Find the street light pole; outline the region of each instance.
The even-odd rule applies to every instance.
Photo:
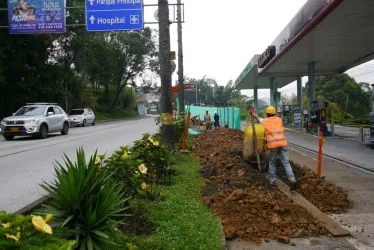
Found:
[[[182,15],[181,4],[181,0],[178,0],[177,3],[178,4],[177,9],[177,20],[178,22],[177,26],[178,36],[178,70],[179,90],[179,109],[182,116],[184,116],[185,107],[184,102],[184,73],[183,56],[183,52],[182,31]]]

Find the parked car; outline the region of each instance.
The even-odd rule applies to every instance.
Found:
[[[69,114],[69,119],[70,125],[82,126],[83,127],[89,124],[95,125],[95,117],[94,112],[90,109],[86,109],[88,108],[84,109],[73,109]]]
[[[42,139],[47,138],[48,134],[51,133],[59,132],[63,135],[67,135],[69,130],[69,122],[68,117],[64,110],[60,107],[53,103],[29,103],[26,105],[19,109],[13,116],[4,118],[0,123],[0,134],[2,134],[6,140],[12,140],[16,136],[37,136]]]

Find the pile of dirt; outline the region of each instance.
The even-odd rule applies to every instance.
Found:
[[[255,168],[243,161],[242,157],[243,137],[242,131],[225,128],[220,128],[213,131],[200,134],[193,139],[193,153],[199,159],[201,167],[200,173],[205,179],[206,184],[201,193],[203,202],[209,207],[214,214],[220,217],[223,223],[226,238],[240,237],[251,241],[258,242],[265,238],[274,239],[281,236],[292,237],[305,237],[323,235],[327,233],[322,224],[310,215],[307,210],[295,204],[275,187],[270,186],[264,174],[258,172]],[[331,183],[319,178],[311,171],[292,163],[296,176],[300,177],[301,182],[298,192],[323,211],[334,211],[334,213],[342,212],[350,203],[345,192],[340,188]],[[277,168],[280,175],[283,168]]]
[[[348,197],[348,193],[342,188],[336,185],[332,182],[327,180],[323,177],[319,178],[317,174],[312,171],[306,166],[302,167],[298,164],[290,160],[290,164],[293,170],[295,176],[300,182],[297,192],[306,198],[310,202],[320,209],[323,212],[329,214],[338,214],[347,212],[352,206],[352,202]],[[277,163],[277,177],[284,181],[288,180],[286,174],[279,160]]]

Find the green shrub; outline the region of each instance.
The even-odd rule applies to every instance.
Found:
[[[124,187],[124,191],[129,195],[134,196],[140,193],[141,191],[146,189],[147,183],[146,185],[148,174],[147,167],[131,153],[129,147],[125,146],[120,148],[122,149],[115,152],[112,156],[105,160],[102,168],[106,175],[110,175],[112,180]],[[101,160],[103,160],[103,156],[100,156]],[[110,174],[115,173],[116,174]]]
[[[69,158],[65,155],[65,167],[58,163],[55,167],[56,180],[50,184],[45,182],[41,186],[48,192],[51,197],[51,201],[48,205],[44,205],[44,209],[39,213],[43,214],[50,213],[56,218],[55,226],[61,227],[66,229],[66,236],[76,239],[81,249],[102,249],[103,245],[111,242],[108,232],[123,221],[125,214],[123,213],[127,208],[123,206],[127,200],[122,190],[117,183],[110,181],[111,176],[106,176],[101,169],[100,160],[95,153],[87,163],[83,149],[77,149],[77,161],[74,165]]]
[[[179,117],[181,118],[176,119],[173,124],[174,130],[174,135],[176,142],[182,142],[183,136],[184,136],[184,132],[186,124],[186,119],[183,117]]]
[[[52,215],[48,215],[44,218],[37,216],[12,215],[3,211],[0,214],[0,250],[55,250],[71,250],[76,246],[76,241],[71,240],[71,241],[59,238],[53,235],[52,228],[47,223],[52,219]]]
[[[165,146],[159,142],[159,138],[150,136],[151,135],[147,133],[143,135],[142,139],[134,142],[134,153],[136,157],[144,162],[148,169],[150,176],[149,183],[163,184],[170,183],[173,172],[171,166],[171,158],[172,154],[170,150]]]

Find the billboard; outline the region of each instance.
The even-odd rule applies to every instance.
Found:
[[[65,12],[66,0],[8,0],[8,10],[9,32],[11,34],[30,34],[53,33],[64,33],[66,30],[66,17]]]

